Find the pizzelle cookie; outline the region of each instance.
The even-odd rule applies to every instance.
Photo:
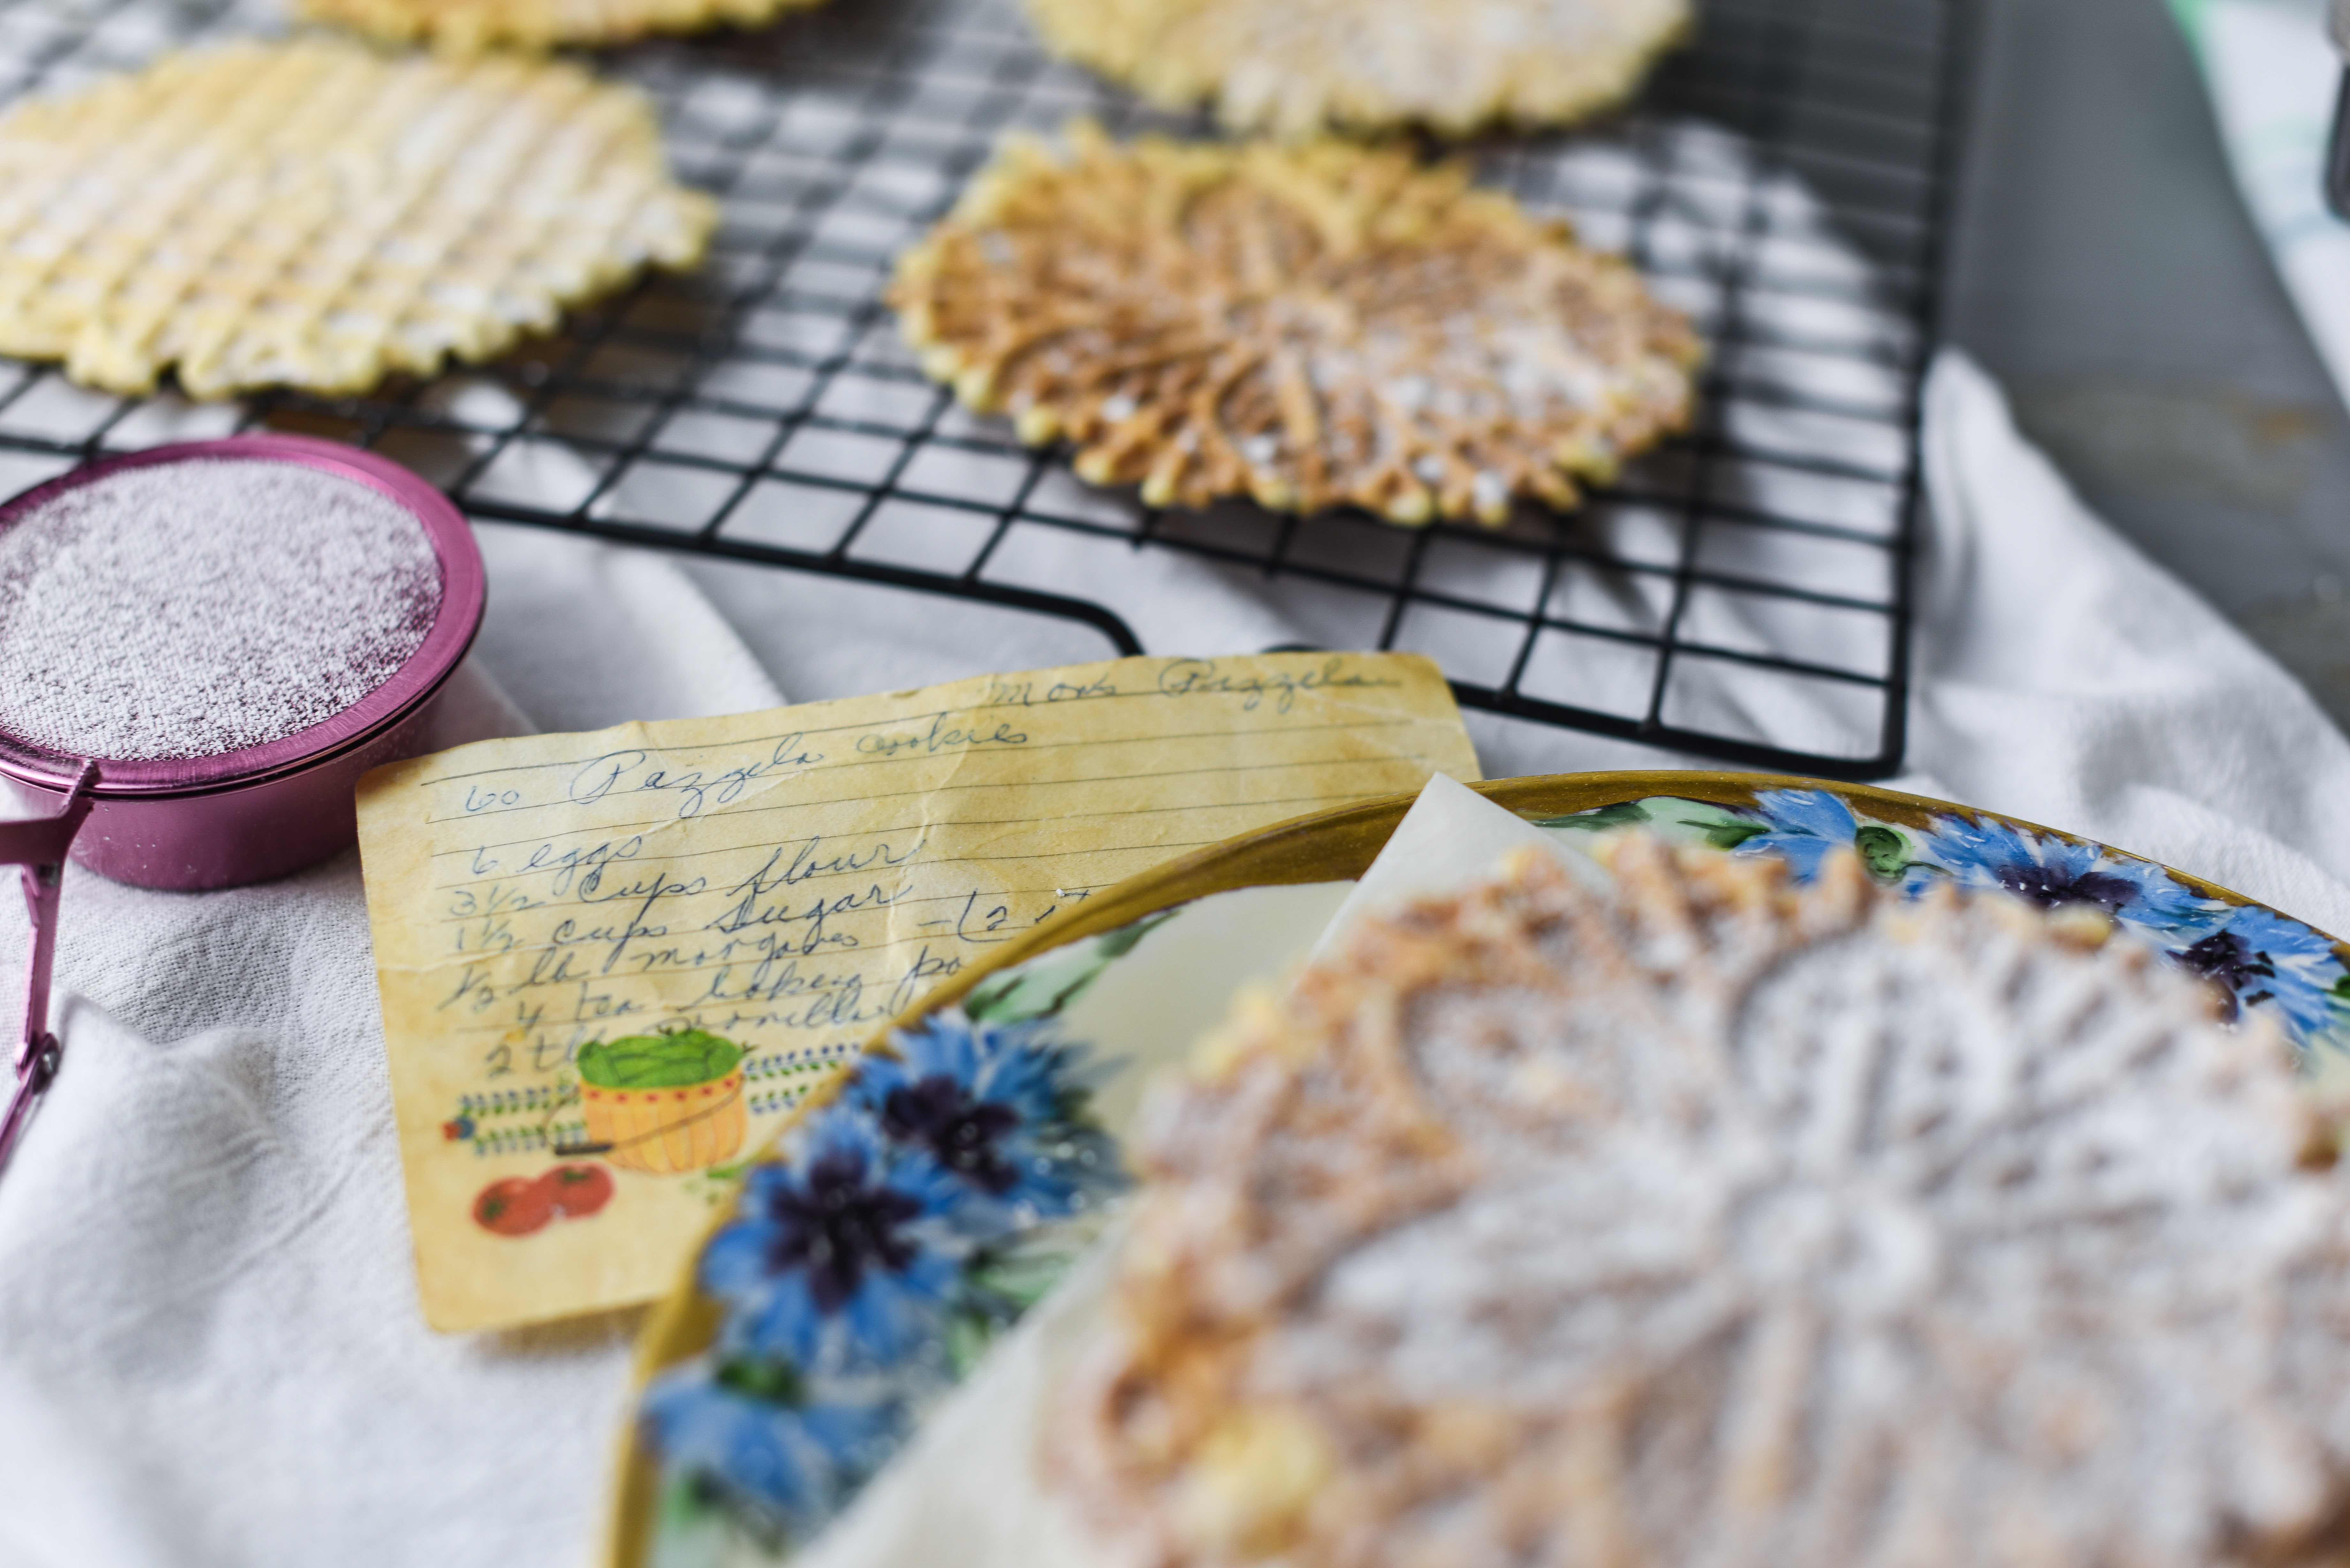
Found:
[[[536,50],[566,46],[596,47],[618,45],[652,34],[683,34],[723,26],[760,27],[785,14],[819,5],[824,0],[296,0],[298,10],[308,17],[354,28],[392,43],[424,42],[442,51],[465,55],[495,46]]]
[[[1058,1483],[1135,1563],[1367,1568],[1440,1563],[1684,1568],[1690,1564],[1982,1565],[2177,1568],[2338,1563],[2350,1497],[2350,1181],[2313,1156],[2319,1128],[2273,1031],[2218,1025],[2210,996],[2128,942],[2104,946],[2003,895],[1943,893],[1911,905],[1871,884],[1848,856],[1800,892],[1767,864],[1629,839],[1614,857],[1615,889],[1586,892],[1538,855],[1461,896],[1368,922],[1279,996],[1259,995],[1203,1048],[1197,1073],[1147,1119],[1146,1189],[1123,1252],[1110,1324],[1053,1420]]]
[[[1457,135],[1494,120],[1539,125],[1568,122],[1614,105],[1637,88],[1658,57],[1687,34],[1689,0],[1026,0],[1038,30],[1054,51],[1129,84],[1159,103],[1180,109],[1207,99],[1227,128],[1296,136],[1331,126],[1367,130],[1413,122]]]
[[[1688,422],[1700,346],[1684,319],[1652,299],[1629,265],[1579,247],[1565,223],[1534,219],[1504,194],[1472,187],[1461,167],[1424,168],[1401,152],[1345,143],[1185,145],[1151,139],[1119,147],[1083,123],[1071,129],[1066,155],[1033,140],[1011,140],[935,231],[900,258],[889,297],[925,369],[975,410],[1010,411],[1024,441],[1071,441],[1077,474],[1096,484],[1139,483],[1146,504],[1193,507],[1241,494],[1275,510],[1310,512],[1353,504],[1403,524],[1472,516],[1498,524],[1520,494],[1565,508],[1578,502],[1577,476],[1605,482],[1622,460]]]
[[[714,202],[668,178],[655,118],[642,96],[566,65],[499,57],[463,62],[382,55],[357,43],[314,37],[192,50],[63,97],[34,99],[0,115],[0,353],[62,361],[72,379],[120,393],[148,391],[167,368],[192,396],[212,397],[271,384],[353,393],[398,370],[430,374],[450,358],[478,361],[556,324],[562,307],[610,289],[646,265],[691,266],[716,220]]]

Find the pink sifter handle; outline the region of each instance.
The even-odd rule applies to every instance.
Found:
[[[15,1064],[15,1084],[0,1129],[0,1171],[4,1171],[33,1109],[56,1075],[62,1055],[62,1044],[47,1027],[48,1003],[63,867],[75,836],[91,809],[99,766],[86,762],[59,810],[51,816],[0,823],[0,864],[18,865],[32,931],[22,1035]]]

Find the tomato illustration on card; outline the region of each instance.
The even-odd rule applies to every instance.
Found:
[[[511,1177],[490,1182],[475,1198],[473,1208],[475,1223],[499,1236],[518,1237],[536,1233],[556,1219],[585,1219],[600,1211],[614,1194],[614,1179],[600,1164],[567,1164],[553,1168],[536,1178]]]

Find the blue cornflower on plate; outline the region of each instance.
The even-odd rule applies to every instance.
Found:
[[[723,1342],[730,1352],[784,1357],[808,1367],[888,1362],[910,1354],[935,1338],[968,1251],[966,1186],[927,1153],[886,1140],[861,1110],[837,1103],[814,1115],[782,1162],[754,1166],[747,1174],[735,1215],[703,1247],[698,1272],[702,1290],[728,1304]]]
[[[2227,907],[2199,896],[2158,866],[2114,855],[2098,846],[2027,833],[1998,821],[1939,816],[1920,845],[1920,858],[1942,868],[1960,886],[2002,889],[2046,909],[2074,905],[2095,906],[2122,920],[2188,940],[2210,930]]]
[[[640,1428],[669,1475],[684,1480],[767,1534],[806,1540],[837,1512],[897,1446],[903,1435],[904,1417],[898,1407],[779,1403],[768,1391],[743,1386],[732,1368],[696,1362],[671,1370],[650,1386],[639,1407]]]
[[[2218,983],[2227,994],[2226,1015],[2234,1018],[2242,1007],[2271,1006],[2295,1045],[2305,1048],[2335,1025],[2345,971],[2328,938],[2306,926],[2262,908],[2245,907],[2235,909],[2217,929],[2169,952],[2184,969]]]
[[[1122,1179],[1110,1141],[1087,1113],[1080,1048],[1053,1042],[1043,1023],[976,1024],[959,1011],[949,1009],[891,1038],[896,1056],[868,1055],[843,1093],[843,1103],[859,1107],[892,1140],[924,1149],[944,1170],[999,1204],[1020,1224],[1071,1215]]]
[[[1796,882],[1809,882],[1817,877],[1822,861],[1835,849],[1855,849],[1872,876],[1883,882],[1898,882],[1913,892],[1922,888],[1931,874],[1913,863],[1908,840],[1897,830],[1877,824],[1861,824],[1844,800],[1825,790],[1771,790],[1757,793],[1754,811],[1762,817],[1760,830],[1738,842],[1733,852],[1742,855],[1770,854],[1786,861]]]
[[[1734,852],[1744,855],[1770,854],[1787,861],[1795,880],[1807,882],[1816,877],[1822,861],[1831,850],[1850,846],[1859,826],[1847,805],[1835,794],[1819,790],[1774,790],[1757,793],[1755,805],[1763,819],[1763,829],[1741,842]]]

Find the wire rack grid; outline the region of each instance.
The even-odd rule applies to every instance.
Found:
[[[229,405],[98,396],[42,368],[0,362],[0,483],[24,483],[98,453],[262,425],[336,436],[382,450],[440,483],[473,514],[982,601],[1093,627],[1117,652],[1142,652],[1158,588],[1142,559],[1174,551],[1248,585],[1280,608],[1299,646],[1402,648],[1437,658],[1465,705],[1784,771],[1859,779],[1897,770],[1903,750],[1913,545],[1921,520],[1919,411],[1972,50],[1970,0],[1707,0],[1695,42],[1669,60],[1632,109],[1575,133],[1492,139],[1467,149],[1484,175],[1540,209],[1569,213],[1588,243],[1627,252],[1659,294],[1690,314],[1711,347],[1698,421],[1567,516],[1526,507],[1504,527],[1395,528],[1357,514],[1285,518],[1239,503],[1200,514],[1157,510],[1076,482],[1060,454],[1019,448],[1003,421],[971,416],[919,374],[881,298],[894,254],[941,214],[1005,131],[1051,132],[1081,114],[1117,130],[1210,134],[1043,54],[1011,0],[842,0],[762,32],[643,44],[601,60],[659,100],[680,176],[721,196],[725,217],[707,264],[691,275],[651,277],[495,365],[341,400],[276,392]],[[0,94],[64,88],[180,44],[276,26],[251,0],[7,0],[0,5]]]

